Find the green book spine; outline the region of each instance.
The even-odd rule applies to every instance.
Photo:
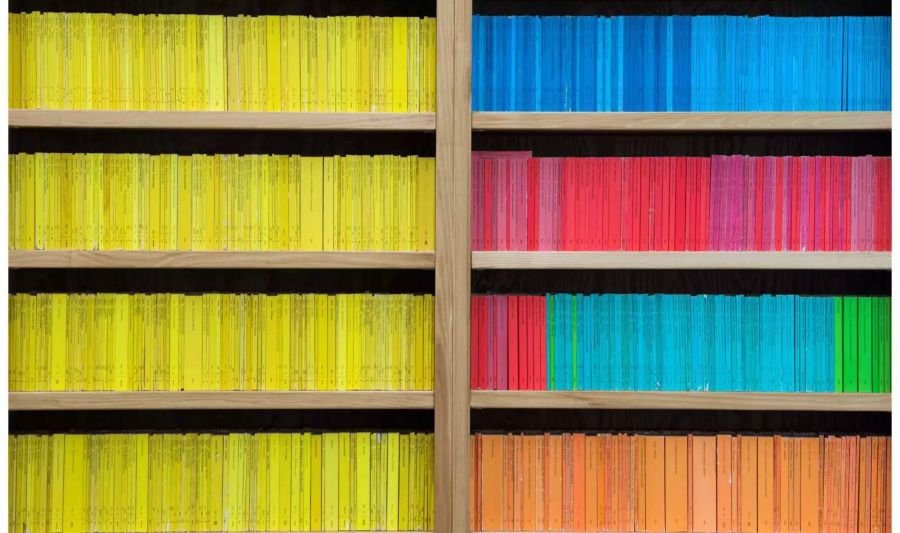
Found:
[[[857,330],[857,297],[843,297],[843,338],[844,342],[843,357],[844,379],[843,378],[844,392],[858,392]]]
[[[858,360],[859,370],[858,387],[859,392],[873,392],[873,379],[872,320],[872,298],[866,297],[860,297],[858,305]]]
[[[834,380],[834,392],[844,392],[843,377],[844,379],[843,358],[843,298],[839,297],[833,298],[834,306],[834,369],[835,373]]]

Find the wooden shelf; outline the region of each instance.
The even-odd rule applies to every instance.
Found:
[[[891,408],[891,394],[807,393],[685,392],[585,391],[471,391],[470,405],[474,409],[494,408],[505,409],[682,409],[709,410],[766,410],[789,411],[880,411],[889,412]]]
[[[474,112],[471,126],[475,130],[524,130],[637,131],[829,131],[876,130],[891,131],[891,112],[885,112]]]
[[[436,126],[435,113],[378,113],[262,112],[236,111],[120,111],[98,110],[30,110],[14,109],[9,111],[9,127],[67,128],[179,129],[206,130],[319,130],[342,131],[387,131],[391,130],[434,131]]]
[[[651,252],[555,252],[509,252],[477,251],[472,253],[472,268],[476,270],[499,269],[790,269],[823,270],[889,270],[891,266],[891,252]]]
[[[360,252],[344,251],[340,252],[230,251],[141,251],[19,250],[11,250],[8,257],[10,268],[176,268],[187,269],[210,268],[235,269],[239,268],[282,269],[434,269],[434,252]]]
[[[9,411],[100,410],[196,409],[430,409],[434,408],[434,396],[432,391],[190,391],[156,391],[148,392],[9,392]]]

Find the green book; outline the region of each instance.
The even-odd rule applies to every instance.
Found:
[[[844,376],[843,361],[843,298],[839,297],[833,298],[834,308],[834,392],[844,392],[843,380]]]
[[[858,363],[859,367],[858,372],[858,388],[859,392],[873,392],[873,362],[872,329],[872,298],[866,297],[860,297],[858,305]]]
[[[857,297],[844,297],[843,300],[843,358],[844,378],[843,380],[844,392],[858,392],[857,327]]]

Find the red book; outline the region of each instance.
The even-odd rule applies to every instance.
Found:
[[[884,204],[882,212],[884,229],[883,240],[883,250],[891,251],[892,233],[891,223],[892,205],[891,161],[891,157],[881,157],[882,167],[882,174],[885,187],[883,196]]]
[[[754,158],[755,162],[755,168],[756,190],[754,238],[752,250],[763,250],[763,231],[764,226],[763,221],[765,216],[763,206],[765,194],[765,165],[764,158]]]
[[[675,165],[670,171],[674,170],[675,180],[675,202],[674,237],[674,251],[685,251],[686,193],[686,185],[685,158],[680,157],[675,159]]]
[[[484,192],[484,231],[483,235],[484,243],[483,250],[495,250],[495,243],[492,238],[492,234],[494,230],[493,211],[493,166],[489,160],[484,160],[482,172],[482,176]]]
[[[791,189],[791,202],[789,223],[791,239],[790,240],[790,250],[795,251],[800,250],[800,208],[801,186],[801,158],[797,157],[793,157],[789,159],[790,167],[790,174],[788,180]]]
[[[651,158],[650,186],[649,190],[650,194],[649,215],[650,235],[649,250],[659,250],[662,237],[663,222],[662,218],[661,207],[662,198],[661,193],[661,184],[665,177],[665,170],[663,167],[666,158]]]
[[[684,160],[684,168],[686,184],[686,208],[685,231],[685,249],[692,251],[696,250],[697,235],[696,234],[698,214],[699,196],[693,158],[686,157]]]
[[[698,158],[694,160],[699,172],[699,186],[701,193],[700,217],[698,227],[699,234],[698,250],[710,250],[711,197],[711,162],[709,158],[703,159]]]
[[[527,199],[528,203],[527,220],[527,250],[532,251],[538,250],[538,235],[539,213],[538,191],[539,161],[530,157],[527,161]]]
[[[822,192],[822,251],[833,251],[833,232],[834,228],[833,223],[833,194],[834,190],[833,181],[833,165],[834,158],[830,156],[824,156],[822,166],[822,181],[823,185]]]
[[[588,166],[588,182],[589,192],[588,211],[587,211],[589,222],[589,240],[587,246],[587,250],[599,250],[601,234],[603,211],[603,205],[600,194],[600,165],[601,159],[597,158],[590,158]]]
[[[821,224],[820,202],[821,186],[820,178],[819,157],[810,158],[809,165],[809,188],[808,241],[806,244],[806,249],[811,251],[820,250],[820,235],[816,228]]]
[[[534,362],[532,357],[533,345],[532,323],[533,321],[533,309],[532,296],[519,296],[520,315],[519,328],[520,340],[519,345],[523,355],[520,359],[520,378],[519,383],[520,389],[531,390],[534,372]]]
[[[651,166],[651,158],[645,157],[641,157],[639,166],[640,170],[639,210],[638,210],[640,227],[638,249],[644,251],[649,249],[650,234],[649,229],[649,189]]]
[[[585,220],[586,212],[586,201],[587,193],[585,185],[585,174],[586,158],[573,158],[573,192],[574,220],[573,224],[574,232],[574,250],[584,250],[586,245],[586,231],[587,225]]]
[[[517,295],[509,295],[507,298],[508,314],[507,312],[508,350],[508,380],[506,390],[518,390],[519,362],[518,304],[519,298]]]
[[[574,210],[572,204],[572,168],[573,164],[571,158],[563,158],[562,164],[561,197],[562,197],[560,217],[562,224],[562,250],[573,250],[574,232]]]
[[[854,183],[852,173],[853,166],[851,157],[842,157],[842,173],[844,180],[842,209],[843,207],[843,237],[844,251],[849,251],[852,249],[853,237],[853,221],[851,217],[851,209],[853,206]]]
[[[539,390],[547,390],[547,370],[546,366],[547,362],[546,353],[546,338],[547,334],[546,327],[546,297],[538,296],[536,299],[535,330],[537,331],[536,358],[539,364],[538,368],[536,388]]]
[[[509,361],[508,309],[510,297],[506,295],[495,297],[495,308],[498,308],[496,316],[499,328],[496,363],[497,363],[496,374],[496,381],[497,389],[502,390],[507,390],[509,375],[508,371]]]
[[[479,296],[479,300],[477,308],[479,333],[478,354],[479,379],[478,388],[483,390],[488,388],[488,371],[489,367],[488,363],[489,335],[490,335],[488,309],[490,300],[490,296]]]
[[[611,168],[619,160],[616,158],[602,158],[600,165],[599,175],[600,189],[600,201],[602,206],[600,250],[612,250],[611,243],[611,231],[613,212],[612,213],[613,205],[611,191]]]
[[[625,249],[622,226],[623,215],[622,210],[624,191],[623,193],[622,178],[624,174],[625,159],[619,158],[610,166],[609,185],[611,211],[610,224],[610,249],[616,251]]]
[[[470,344],[470,389],[478,389],[479,377],[478,346],[478,323],[477,308],[479,296],[473,295],[470,300],[470,315],[471,319]]]

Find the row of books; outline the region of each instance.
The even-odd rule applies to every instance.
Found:
[[[881,111],[891,109],[890,17],[844,17],[650,16],[475,16],[473,22],[472,104],[475,111]]]
[[[891,392],[891,314],[889,297],[816,297],[793,295],[734,296],[726,295],[617,294],[549,294],[545,295],[473,295],[471,305],[471,385],[472,389],[531,390],[737,391],[768,392]]]
[[[349,16],[331,17],[281,16],[243,16],[154,14],[33,12],[9,14],[9,108],[148,110],[180,110],[384,112],[422,112],[435,110],[436,62],[436,22],[434,18]]]
[[[289,155],[53,153],[21,153],[10,156],[10,245],[11,249],[172,250],[434,250],[435,161],[433,157],[383,155],[345,155],[318,157]]]
[[[882,251],[891,249],[891,157],[788,156],[784,157],[726,156],[698,157],[533,157],[529,151],[516,152],[473,152],[472,175],[472,245],[474,250],[583,250],[736,251]]]
[[[708,435],[647,435],[567,433],[536,435],[478,434],[470,437],[470,529],[474,531],[559,531],[809,533],[828,532],[891,531],[891,438],[878,436]]]
[[[433,435],[420,433],[340,433],[116,434],[13,435],[9,439],[9,531],[16,533],[88,533],[186,531],[255,531],[430,530],[433,526]]]
[[[433,386],[434,340],[434,301],[432,295],[394,294],[157,294],[22,294],[9,295],[9,386],[12,391],[257,390],[431,390]]]

